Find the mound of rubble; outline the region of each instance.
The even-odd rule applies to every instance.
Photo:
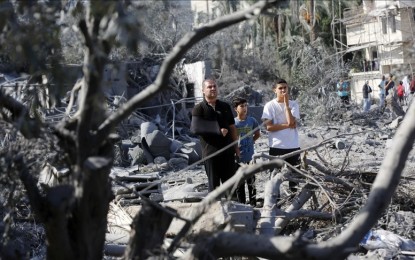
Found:
[[[313,188],[314,195],[310,195],[310,199],[299,203],[301,190],[309,186],[310,179],[297,176],[293,178],[299,182],[299,191],[293,194],[284,182],[290,178],[285,176],[279,188],[278,207],[288,220],[279,227],[279,234],[289,235],[300,229],[304,231],[303,238],[316,241],[323,241],[337,235],[353,218],[365,201],[370,190],[371,185],[390,146],[395,132],[403,118],[407,107],[399,107],[392,98],[388,101],[386,108],[380,110],[375,104],[369,112],[363,114],[358,107],[339,108],[338,114],[342,115],[341,119],[325,125],[302,125],[300,129],[301,144],[304,150],[303,165],[329,192]],[[207,195],[206,176],[200,160],[200,145],[197,139],[189,136],[179,141],[166,136],[154,125],[147,123],[141,126],[140,137],[135,136],[121,143],[120,151],[128,163],[127,167],[115,166],[112,171],[113,188],[116,195],[109,217],[109,233],[107,237],[106,254],[116,256],[121,256],[129,238],[130,226],[133,217],[140,211],[143,200],[148,199],[175,210],[177,215],[184,216],[195,207],[199,205]],[[373,227],[372,238],[384,241],[374,246],[367,237],[362,243],[360,251],[349,258],[367,255],[365,257],[413,254],[415,248],[411,247],[415,238],[413,227],[415,217],[412,211],[415,194],[415,188],[410,184],[414,177],[415,167],[415,153],[411,152],[401,182],[388,211],[377,226]],[[198,237],[202,234],[214,233],[223,229],[252,234],[264,234],[263,218],[267,215],[267,209],[238,203],[225,196],[210,205],[208,209],[191,228],[186,242],[192,243],[192,237]],[[258,199],[267,202],[266,185],[276,176],[270,170],[256,173],[257,179]],[[265,155],[268,149],[266,132],[262,131],[262,136],[255,145],[257,164],[270,160]],[[179,218],[175,218],[166,233],[166,241],[172,241],[186,223]],[[326,182],[328,175],[337,181]],[[333,210],[341,212],[341,217],[333,213]],[[389,244],[391,239],[395,241],[394,247]],[[121,220],[113,216],[127,216]],[[382,237],[378,234],[389,234]]]

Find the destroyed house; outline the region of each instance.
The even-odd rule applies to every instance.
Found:
[[[382,76],[390,74],[394,75],[397,82],[406,75],[413,75],[415,69],[415,1],[409,0],[364,0],[361,6],[357,8],[343,11],[343,17],[340,21],[346,30],[346,39],[347,43],[341,46],[345,55],[351,55],[357,63],[351,70],[349,75],[351,84],[352,99],[357,101],[362,100],[362,86],[367,79],[370,85],[374,87],[374,97],[378,99],[378,85]]]

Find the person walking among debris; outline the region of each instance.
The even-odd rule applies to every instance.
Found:
[[[415,93],[415,77],[413,76],[411,77],[410,86],[410,93],[413,94]]]
[[[363,86],[362,90],[363,94],[363,111],[366,112],[370,110],[371,105],[370,94],[372,91],[371,86],[370,88],[369,83],[367,80]]]
[[[254,144],[256,140],[260,137],[259,125],[257,121],[254,117],[248,116],[248,105],[246,99],[237,97],[238,98],[233,99],[233,106],[237,114],[238,115],[234,118],[239,140],[240,158],[240,162],[248,164],[251,162],[254,151]],[[249,202],[251,206],[256,206],[256,198],[255,175],[254,175],[246,180],[248,191]],[[238,200],[242,203],[246,203],[245,182],[237,189]]]
[[[399,105],[401,106],[403,105],[405,90],[404,91],[403,81],[400,81],[398,86],[397,87],[396,93],[398,98]]]
[[[227,103],[218,99],[218,87],[216,83],[213,79],[203,80],[202,89],[204,99],[194,107],[192,111],[191,130],[194,134],[199,135],[202,148],[202,158],[205,158],[213,154],[237,140],[237,133],[234,118],[232,111],[231,106]],[[208,191],[212,191],[234,175],[236,169],[235,164],[235,155],[239,157],[240,153],[238,145],[234,145],[204,161],[205,170],[208,178]]]
[[[297,102],[293,100],[289,100],[289,91],[287,82],[283,79],[278,79],[273,86],[273,91],[277,97],[266,103],[263,110],[262,119],[266,126],[266,130],[268,131],[269,147],[269,155],[276,156],[284,155],[295,151],[300,150],[298,128],[298,122],[300,119],[299,106]],[[300,165],[300,154],[296,154],[286,159],[286,162],[297,167]],[[292,182],[289,182],[290,189],[294,192],[296,183]]]
[[[345,81],[341,79],[337,84],[337,93],[340,98],[342,103],[346,105],[350,104],[349,103],[349,86],[348,82]]]
[[[385,86],[386,80],[384,75],[383,74],[381,81],[378,86],[379,88],[379,99],[380,101],[379,106],[379,110],[382,111],[383,111],[384,107],[385,95]]]
[[[409,93],[408,101],[408,105],[409,107],[412,102],[414,98],[415,92],[415,77],[411,75],[409,75],[410,86]]]
[[[411,76],[405,76],[402,81],[403,82],[402,86],[403,84],[404,92],[404,103],[405,105],[409,105],[410,89],[410,84],[409,77]]]
[[[393,80],[393,76],[394,75],[390,74],[385,84],[385,97],[388,96],[390,90],[392,90],[394,88],[395,84]]]

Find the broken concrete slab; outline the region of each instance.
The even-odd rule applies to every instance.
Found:
[[[131,166],[143,164],[144,163],[146,159],[143,149],[137,145],[133,147],[131,147],[129,148],[128,153],[128,157],[130,161]]]
[[[140,125],[140,133],[141,137],[144,137],[156,130],[158,129],[156,125],[154,123],[150,122],[145,122]]]
[[[148,134],[144,137],[150,151],[153,156],[156,157],[161,156],[167,159],[167,160],[170,159],[170,148],[172,141],[164,135],[161,131],[157,130],[152,131],[154,132]]]
[[[253,233],[253,227],[256,225],[253,222],[253,209],[250,205],[246,205],[231,201],[221,202],[223,201],[217,201],[211,205],[207,211],[196,223],[191,229],[189,233],[193,234],[204,233],[208,234],[217,230],[219,226],[230,224],[229,229],[239,232],[248,233]],[[181,216],[186,216],[185,212],[192,209],[196,205],[193,203],[170,202],[163,204],[170,207],[176,209]],[[167,232],[167,237],[173,237],[177,235],[183,227],[185,223],[184,221],[175,218],[172,222]]]
[[[206,196],[208,192],[205,188],[205,183],[194,183],[187,181],[185,183],[175,186],[163,185],[163,194],[165,202],[173,201],[177,201],[190,202],[200,201]]]
[[[397,118],[392,121],[389,125],[389,128],[392,129],[397,129],[400,123],[403,119],[403,116],[398,116]]]
[[[152,173],[146,173],[131,175],[116,175],[115,178],[116,180],[121,181],[142,182],[144,182],[158,180],[160,179],[160,175],[159,172],[154,172]]]

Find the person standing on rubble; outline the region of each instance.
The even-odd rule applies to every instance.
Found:
[[[408,106],[409,105],[410,93],[410,75],[405,75],[402,81],[402,83],[404,90],[404,104]]]
[[[341,79],[337,84],[337,93],[340,98],[342,103],[346,105],[350,104],[349,103],[349,93],[350,87],[349,89],[349,84],[348,82]]]
[[[403,85],[403,81],[400,81],[397,87],[396,92],[398,98],[398,102],[400,106],[403,106],[404,104],[404,100],[405,90]]]
[[[383,74],[381,81],[378,86],[379,88],[379,99],[380,101],[379,106],[379,110],[382,111],[383,111],[384,107],[385,95],[385,86],[386,80],[384,75]]]
[[[276,83],[273,86],[273,91],[275,94],[276,98],[266,103],[263,110],[262,119],[264,122],[268,132],[269,144],[269,155],[274,156],[279,156],[300,150],[298,127],[298,122],[300,119],[299,106],[297,102],[289,99],[289,90],[287,82],[283,79],[277,79]],[[285,159],[286,162],[294,166],[299,166],[301,162],[300,159],[300,154],[297,154]],[[296,182],[289,182],[290,191],[295,191]]]
[[[248,164],[251,162],[254,151],[254,144],[256,140],[260,137],[259,125],[257,121],[254,117],[248,116],[248,104],[246,99],[238,97],[232,100],[233,107],[237,114],[235,118],[235,125],[237,129],[239,140],[238,142],[240,151],[240,162],[243,163]],[[245,182],[246,182],[248,188],[248,192],[249,202],[251,206],[256,206],[256,190],[255,175],[254,175],[245,181],[238,187],[237,192],[238,200],[242,203],[246,204]]]
[[[370,93],[372,92],[372,88],[369,85],[369,81],[365,81],[365,85],[364,83],[362,90],[363,96],[363,111],[366,112],[370,110],[371,104]]]
[[[202,158],[205,159],[204,163],[205,169],[208,179],[208,191],[212,191],[234,175],[236,169],[235,164],[236,157],[239,157],[240,153],[239,148],[237,144],[231,146],[232,142],[237,141],[238,137],[233,114],[230,105],[225,102],[218,99],[218,87],[216,83],[213,79],[205,79],[202,84],[203,100],[194,107],[192,111],[191,130],[194,134],[199,135],[202,148]],[[230,147],[216,154],[218,151],[228,146]],[[209,158],[213,153],[215,155]]]
[[[394,78],[392,74],[390,74],[386,81],[385,86],[385,97],[388,96],[389,92],[389,91],[394,89],[395,85],[393,78]]]

